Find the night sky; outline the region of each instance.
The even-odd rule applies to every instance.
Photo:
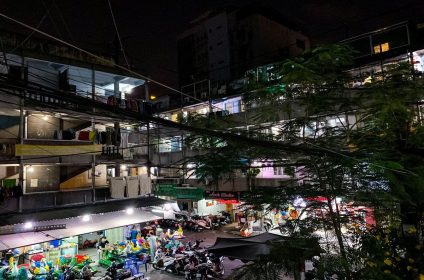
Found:
[[[157,0],[153,1],[135,0],[111,0],[119,31],[124,43],[126,53],[136,67],[136,71],[173,86],[177,86],[177,35],[189,26],[189,22],[207,10],[221,7],[246,5],[255,2],[247,0],[224,1],[220,0]],[[424,0],[375,1],[351,0],[270,0],[257,2],[263,6],[267,6],[299,25],[315,44],[336,41],[408,19],[424,23]],[[107,0],[34,0],[30,1],[16,0],[0,0],[0,12],[34,26],[40,25],[40,29],[68,41],[88,49],[109,52],[113,51],[115,32]],[[25,34],[30,33],[0,19],[0,28],[18,31]],[[44,21],[39,24],[44,15]]]

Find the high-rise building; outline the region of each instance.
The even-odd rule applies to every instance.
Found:
[[[310,42],[307,36],[303,34],[295,24],[285,20],[269,10],[250,7],[235,9],[227,9],[216,11],[209,11],[192,21],[192,27],[180,34],[178,41],[179,75],[180,86],[184,89],[188,85],[206,80],[209,81],[209,87],[220,86],[243,76],[246,70],[262,65],[298,55],[310,48]],[[195,98],[205,99],[209,94],[198,94]]]

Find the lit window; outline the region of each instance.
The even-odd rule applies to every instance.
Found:
[[[389,43],[387,42],[382,44],[376,45],[374,47],[374,52],[375,54],[389,51],[390,50]]]

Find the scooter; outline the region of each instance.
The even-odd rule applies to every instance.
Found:
[[[224,276],[225,272],[224,266],[223,264],[224,256],[218,257],[211,253],[210,255],[209,253],[208,259],[209,259],[207,263],[209,264],[209,268],[207,272],[208,277],[217,278],[221,278]]]
[[[195,250],[200,249],[200,243],[204,241],[200,239],[199,239],[194,241],[190,241],[186,244],[185,249],[185,251],[191,251]]]
[[[171,267],[173,264],[175,260],[175,258],[168,256],[167,256],[163,253],[161,249],[158,249],[155,254],[154,259],[152,263],[153,268],[157,269],[158,270],[163,270],[172,272]]]
[[[168,268],[170,270],[175,274],[178,275],[183,274],[184,276],[184,270],[185,266],[189,263],[189,257],[183,254],[177,254],[173,263],[174,264],[169,265]]]
[[[122,280],[131,277],[131,271],[122,269],[118,269],[118,267],[115,262],[112,262],[111,266],[108,268],[105,276],[107,276],[114,280]]]

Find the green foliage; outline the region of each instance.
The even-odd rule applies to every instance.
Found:
[[[336,246],[328,250],[317,263],[319,279],[332,274],[349,279],[406,279],[405,276],[414,277],[423,272],[423,258],[419,257],[414,246],[423,243],[422,229],[424,208],[424,130],[417,107],[424,98],[424,88],[421,80],[415,77],[410,64],[403,63],[391,66],[381,74],[373,77],[372,83],[358,89],[347,87],[350,79],[346,70],[352,67],[353,51],[342,45],[331,45],[318,48],[300,57],[277,64],[274,69],[274,79],[251,78],[244,100],[248,109],[248,122],[260,124],[247,130],[239,129],[234,132],[253,138],[292,144],[315,149],[316,153],[306,153],[303,149],[282,150],[271,147],[255,147],[233,141],[200,137],[199,148],[206,148],[208,152],[194,158],[201,178],[216,181],[230,177],[238,170],[250,176],[253,169],[250,163],[255,160],[282,166],[291,178],[272,191],[257,189],[246,201],[258,209],[267,203],[270,209],[286,206],[297,197],[309,198],[324,197],[324,201],[306,200],[305,213],[309,214],[307,218],[288,223],[292,237],[311,238],[316,230],[331,231],[337,239]],[[396,263],[396,268],[387,268],[384,264],[385,258],[378,246],[384,249],[386,245],[377,242],[375,232],[363,232],[349,229],[351,217],[342,215],[337,207],[336,197],[368,206],[373,206],[377,223],[376,231],[383,230],[389,226],[394,229],[387,245],[391,248],[392,263]],[[241,125],[230,122],[232,117],[220,118],[207,117],[191,119],[189,124],[216,129],[234,128]],[[276,262],[273,255],[261,262],[269,272],[273,264],[293,272],[292,264]],[[405,256],[413,256],[417,271],[408,270],[406,264],[397,261],[396,256],[401,250]],[[417,230],[409,236],[399,235],[399,228],[406,224],[412,225]],[[263,132],[264,124],[275,129],[273,133]],[[241,157],[250,160],[248,165],[240,163]],[[365,259],[377,265],[365,265]],[[217,142],[226,143],[219,148]]]

